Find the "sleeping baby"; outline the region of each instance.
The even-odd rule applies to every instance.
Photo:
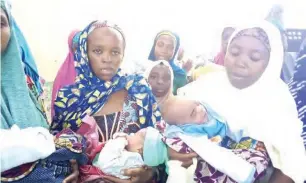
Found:
[[[227,136],[236,141],[240,140],[242,134],[241,130],[233,134],[228,127],[226,121],[216,112],[207,104],[200,102],[183,98],[177,98],[177,100],[171,101],[174,104],[166,104],[169,106],[163,115],[164,119],[169,125],[166,130],[165,135],[168,138],[176,138],[178,133],[183,133],[192,136],[205,136],[215,142],[220,143],[225,136]]]
[[[164,163],[168,158],[166,145],[162,142],[162,136],[159,131],[151,127],[139,130],[136,134],[129,135],[122,133],[118,133],[114,134],[113,139],[107,141],[102,149],[95,157],[93,161],[93,165],[99,168],[104,174],[109,175],[123,179],[129,179],[130,177],[124,175],[124,169],[143,167],[148,166],[152,167],[157,166]]]

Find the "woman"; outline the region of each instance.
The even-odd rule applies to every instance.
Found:
[[[154,41],[154,43],[148,58],[151,61],[164,60],[168,61],[174,73],[173,92],[175,96],[177,92],[177,89],[182,87],[187,84],[187,73],[190,69],[191,68],[185,70],[177,65],[175,59],[178,51],[180,47],[180,40],[179,36],[172,32],[168,31],[162,31],[157,34],[157,35]]]
[[[1,130],[5,130],[6,135],[1,136],[1,142],[2,146],[1,153],[2,155],[6,154],[8,156],[1,156],[1,182],[15,181],[16,182],[23,182],[24,177],[34,170],[35,167],[42,167],[41,161],[37,160],[45,158],[53,152],[49,150],[42,155],[36,157],[31,153],[44,151],[42,147],[46,148],[45,143],[54,146],[53,138],[51,136],[51,142],[47,139],[40,141],[38,141],[33,138],[29,138],[29,136],[35,136],[34,132],[40,132],[46,136],[50,136],[48,129],[48,124],[46,120],[41,107],[38,103],[37,99],[28,87],[24,77],[24,72],[20,55],[20,46],[15,31],[12,17],[6,1],[1,0],[1,84]],[[77,165],[74,161],[72,165],[74,172],[63,181],[66,182],[72,182],[76,180],[78,176],[77,169]],[[11,147],[20,147],[19,150],[21,150],[24,144],[30,144],[33,143],[27,147],[25,151],[22,152],[18,151],[12,151]],[[22,153],[22,157],[16,159],[16,153]],[[10,129],[15,125],[15,129]],[[29,161],[29,158],[34,161]],[[26,141],[31,139],[33,141]],[[27,131],[27,134],[23,133]]]
[[[225,64],[226,72],[215,73],[208,75],[194,84],[193,89],[189,91],[188,95],[208,103],[213,108],[221,114],[225,118],[232,129],[245,129],[245,135],[264,143],[268,154],[275,170],[269,182],[303,182],[305,174],[305,152],[301,135],[301,123],[298,117],[295,104],[293,99],[289,92],[288,88],[279,77],[282,65],[283,51],[280,34],[274,26],[267,22],[264,22],[257,25],[252,26],[236,31],[232,37],[225,60]],[[220,172],[210,169],[206,176],[214,175],[210,179],[217,182],[227,177]],[[184,155],[179,155],[181,159]]]
[[[229,39],[235,30],[235,28],[231,27],[225,27],[222,32],[221,43],[221,49],[217,56],[214,59],[214,63],[216,63],[216,64],[224,66],[224,59],[227,49]]]
[[[298,58],[296,62],[295,71],[292,79],[290,83],[289,84],[290,90],[295,100],[299,114],[300,119],[303,123],[303,131],[302,136],[304,141],[304,145],[306,149],[306,125],[305,108],[304,110],[306,103],[306,90],[305,86],[306,76],[305,72],[306,66],[306,39],[305,40],[303,45],[302,43],[302,47],[301,50],[298,55]]]
[[[64,62],[60,68],[58,72],[54,81],[53,86],[51,101],[51,117],[55,116],[54,115],[54,111],[53,107],[55,98],[57,93],[59,90],[60,89],[65,86],[74,83],[76,75],[76,73],[74,65],[74,52],[76,51],[79,33],[81,31],[77,30],[75,30],[71,32],[68,38],[69,53],[68,54]]]
[[[186,105],[186,100],[172,94],[171,90],[172,88],[172,76],[173,76],[171,68],[165,61],[159,61],[147,70],[146,74],[148,81],[152,88],[153,93],[157,99],[161,112],[162,116],[165,121],[173,119],[172,113],[169,113],[169,108],[175,106],[178,108],[184,106],[176,106],[178,105]],[[242,157],[248,157],[248,161],[254,163],[257,169],[257,176],[262,174],[268,165],[269,159],[266,153],[255,149],[248,151],[242,151],[241,149],[237,149],[232,151]],[[183,166],[189,167],[188,166],[193,163],[191,158],[197,157],[197,154],[193,152],[187,145],[178,138],[172,139],[167,139],[166,143],[172,148],[168,148],[169,153],[172,159],[176,159],[180,154],[178,153],[189,153],[186,155],[190,158],[187,162],[186,156],[183,162]],[[195,180],[198,182],[219,181],[227,178],[226,175],[215,180],[209,177],[214,177],[220,173],[209,175],[207,175],[204,173],[214,168],[201,159],[198,159],[197,167],[195,174]],[[240,147],[244,144],[248,143],[249,139],[243,139],[240,144],[235,144],[230,141],[227,137],[223,142],[227,141],[225,147],[229,148],[235,146]],[[198,105],[197,102],[194,102],[194,107]],[[228,182],[235,181],[229,178]],[[181,118],[185,118],[182,115]]]
[[[92,126],[88,125],[86,122],[88,118],[93,118],[96,122],[98,137],[100,142],[105,142],[109,139],[117,132],[134,133],[143,128],[158,125],[161,118],[153,95],[146,81],[142,76],[136,75],[127,75],[123,74],[120,68],[123,59],[125,47],[125,38],[119,27],[108,22],[95,21],[90,24],[82,31],[78,42],[79,44],[75,53],[75,68],[77,72],[76,83],[70,86],[66,86],[59,90],[54,105],[55,114],[53,120],[52,128],[55,132],[66,128],[70,128],[74,131],[90,131]],[[82,177],[82,181],[99,181],[108,180],[114,182],[122,182],[122,180],[104,175],[93,166],[89,165],[81,170]],[[152,180],[155,173],[153,168],[137,168],[128,170],[125,175],[133,177],[127,182],[147,182]]]

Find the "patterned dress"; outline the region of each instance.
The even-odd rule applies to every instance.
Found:
[[[254,181],[259,179],[264,176],[267,168],[268,168],[270,160],[266,151],[263,143],[247,137],[240,139],[242,140],[238,143],[233,142],[232,140],[226,137],[221,141],[221,146],[230,149],[238,156],[244,159],[255,166],[256,170],[254,177]],[[235,181],[228,176],[219,171],[206,162],[202,159],[198,157],[198,162],[194,177],[194,180],[198,183],[235,183]],[[167,145],[176,151],[180,153],[190,153],[192,150],[183,142],[179,138],[173,139],[165,139],[164,140]]]
[[[98,125],[98,129],[100,140],[100,142],[105,142],[112,138],[115,133],[118,132],[123,132],[128,134],[135,133],[139,130],[140,130],[140,126],[137,121],[138,121],[137,113],[136,112],[137,108],[137,104],[134,100],[133,101],[129,95],[124,102],[123,110],[118,112],[113,113],[100,116],[96,116],[94,117]]]

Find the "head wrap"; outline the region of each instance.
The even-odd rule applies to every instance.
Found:
[[[102,108],[112,94],[123,89],[127,90],[129,95],[135,100],[137,104],[138,118],[141,128],[155,125],[159,122],[161,117],[154,97],[145,78],[139,75],[126,75],[121,72],[120,68],[114,77],[109,81],[105,81],[100,79],[93,73],[89,63],[89,60],[87,50],[87,41],[90,34],[94,29],[108,27],[118,31],[123,36],[122,32],[117,25],[111,24],[106,21],[102,22],[98,21],[94,21],[87,26],[81,33],[79,38],[77,51],[74,53],[75,67],[77,72],[76,83],[73,85],[67,86],[61,89],[58,93],[54,105],[55,114],[52,129],[56,130],[60,130],[63,128],[70,128],[73,130],[77,130],[80,126],[84,117],[88,115],[92,116]]]

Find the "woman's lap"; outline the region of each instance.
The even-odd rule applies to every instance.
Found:
[[[254,181],[264,176],[267,169],[270,161],[267,153],[265,152],[252,149],[236,149],[232,150],[236,155],[244,159],[256,167],[256,171],[254,175]],[[235,181],[226,175],[221,172],[220,172],[210,165],[203,160],[201,158],[198,162],[198,163],[196,171],[195,176],[196,181],[200,183],[205,182],[217,183],[221,182],[228,183],[234,183]]]
[[[262,150],[262,148],[236,148],[231,151],[238,156],[244,159],[248,162],[255,166],[256,170],[254,177],[254,181],[259,179],[264,176],[267,169],[269,165],[270,161],[269,157],[266,151]],[[196,182],[201,183],[207,182],[216,183],[232,183],[236,182],[223,173],[217,170],[209,164],[203,160],[204,159],[199,158],[197,168],[195,174],[195,178]],[[170,147],[176,151],[182,153],[190,153],[191,149],[183,142],[179,139],[169,139],[165,138],[165,143]],[[237,145],[234,147],[243,147]],[[252,147],[258,147],[257,145]]]

